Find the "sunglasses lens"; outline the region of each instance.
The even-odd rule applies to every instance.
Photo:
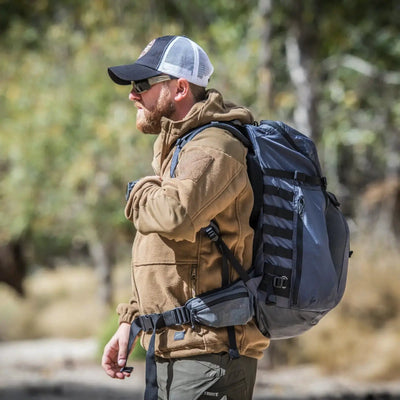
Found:
[[[136,93],[141,93],[150,89],[151,85],[149,84],[148,80],[144,80],[142,81],[138,81],[133,83],[133,87]]]

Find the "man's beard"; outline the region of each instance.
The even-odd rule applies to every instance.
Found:
[[[160,95],[154,107],[147,109],[141,103],[142,108],[137,111],[136,125],[139,130],[144,133],[149,134],[156,134],[160,133],[161,129],[161,118],[163,117],[170,118],[175,112],[176,108],[174,102],[170,100],[170,93],[166,86],[163,86],[160,91]]]

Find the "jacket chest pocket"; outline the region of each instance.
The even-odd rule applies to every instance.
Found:
[[[151,233],[147,235],[143,235],[137,231],[132,250],[132,260],[135,265],[164,264],[197,264],[198,252],[198,243],[194,243],[186,241],[179,241],[169,240],[156,233]]]

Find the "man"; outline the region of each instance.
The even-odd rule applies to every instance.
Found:
[[[132,249],[132,271],[133,295],[129,303],[118,305],[119,327],[105,348],[102,363],[107,375],[122,380],[130,374],[120,370],[126,363],[130,324],[139,315],[161,313],[183,305],[189,298],[222,286],[222,258],[215,245],[202,231],[213,219],[217,222],[225,241],[245,268],[251,267],[253,232],[249,224],[253,201],[253,194],[246,170],[246,148],[228,132],[219,128],[207,128],[186,144],[180,153],[174,178],[170,176],[171,161],[177,139],[197,127],[213,121],[233,121],[244,124],[253,122],[253,117],[247,109],[225,102],[218,91],[205,89],[214,68],[204,50],[188,38],[179,36],[164,36],[152,41],[133,64],[111,67],[107,70],[113,81],[122,85],[133,85],[129,97],[137,109],[136,127],[144,133],[158,135],[154,145],[153,167],[155,174],[138,180],[131,186],[125,211],[126,217],[134,223],[137,231]],[[217,329],[203,326],[180,325],[157,330],[155,341],[158,393],[161,399],[251,399],[255,380],[257,364],[269,342],[257,328],[254,321],[250,321],[246,326],[235,326],[234,333],[240,357],[235,359],[229,357],[230,344],[226,328]],[[141,344],[148,350],[151,333],[142,333]],[[236,273],[232,269],[230,279],[237,279]]]

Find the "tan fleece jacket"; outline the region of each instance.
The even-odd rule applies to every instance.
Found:
[[[237,120],[243,123],[252,123],[253,117],[247,109],[224,102],[222,96],[216,90],[208,90],[206,101],[196,103],[182,121],[162,120],[162,130],[154,145],[153,169],[156,175],[140,179],[131,192],[125,211],[126,217],[133,222],[137,230],[132,251],[132,278],[133,296],[128,304],[120,304],[117,310],[120,316],[120,322],[130,322],[138,315],[163,312],[182,305],[191,297],[221,286],[221,256],[216,247],[200,230],[214,218],[218,223],[225,242],[233,251],[238,260],[247,268],[251,266],[253,231],[248,224],[253,202],[253,195],[246,169],[246,148],[228,132],[217,128],[207,128],[185,145],[180,154],[175,178],[170,178],[170,166],[176,140],[192,129],[212,121],[228,121]],[[161,329],[157,334],[155,348],[158,356],[175,358],[207,353],[216,353],[229,350],[226,329],[215,329],[203,326],[199,327],[182,326]],[[260,333],[253,320],[245,326],[235,326],[237,343],[240,354],[260,359],[270,341]],[[147,349],[151,334],[142,334],[142,344]],[[235,272],[231,271],[232,280],[237,277]]]

